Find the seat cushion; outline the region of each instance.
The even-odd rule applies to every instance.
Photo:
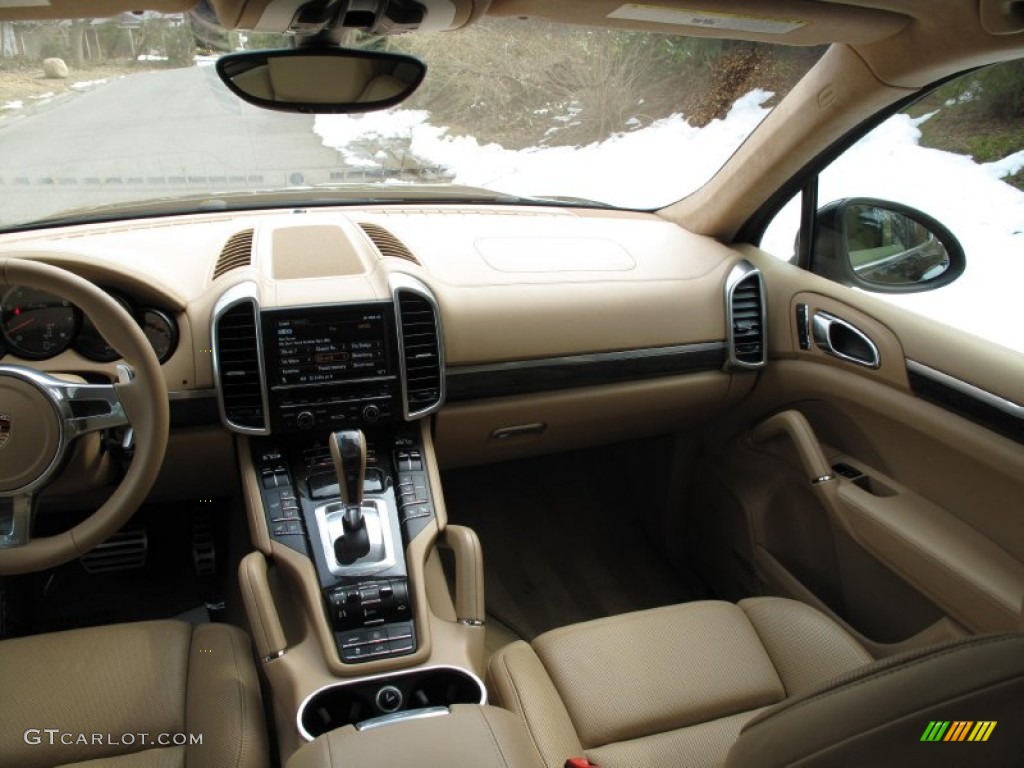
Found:
[[[617,616],[557,629],[536,638],[531,646],[518,641],[493,656],[487,673],[495,700],[522,715],[546,766],[562,766],[567,757],[584,754],[605,767],[658,764],[720,765],[743,724],[763,708],[843,672],[870,662],[872,657],[838,625],[807,605],[778,598],[755,598],[736,605],[714,601],[695,602]]]
[[[25,768],[48,768],[59,765],[124,766],[253,767],[266,765],[268,757],[262,707],[248,637],[239,629],[221,624],[193,626],[179,621],[155,621],[92,628],[0,641],[0,744],[4,744],[5,762]]]

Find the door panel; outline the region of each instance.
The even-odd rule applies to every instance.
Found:
[[[1009,420],[1015,417],[1014,405],[1021,402],[1024,360],[1018,355],[776,261],[745,253],[764,273],[768,291],[770,360],[750,397],[720,429],[696,490],[702,515],[730,505],[742,513],[703,527],[735,569],[746,569],[763,588],[821,602],[869,639],[891,644],[924,632],[928,641],[966,629],[975,633],[1024,627],[1024,447],[1006,432],[914,390],[908,358],[998,397],[989,405]],[[812,324],[816,313],[827,313],[860,331],[877,347],[880,365],[876,368],[836,357],[816,342]],[[766,434],[763,421],[789,409],[808,426]],[[815,483],[822,470],[805,442],[812,439],[833,478]]]

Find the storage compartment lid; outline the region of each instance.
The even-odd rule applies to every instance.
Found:
[[[328,732],[298,750],[287,763],[287,768],[330,768],[356,765],[362,768],[388,768],[399,765],[445,766],[449,768],[505,768],[510,765],[525,768],[543,768],[522,722],[510,712],[495,707],[474,705],[453,705],[447,714],[433,717],[401,720],[385,726],[360,731],[351,725]]]

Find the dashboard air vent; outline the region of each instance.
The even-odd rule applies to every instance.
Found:
[[[214,349],[218,391],[221,403],[223,419],[228,426],[236,431],[259,434],[267,431],[265,412],[264,382],[260,364],[260,347],[257,318],[257,305],[253,299],[242,299],[217,315],[214,324]]]
[[[763,367],[766,360],[765,336],[766,319],[763,280],[760,272],[747,262],[743,262],[734,269],[727,282],[727,312],[729,324],[729,362],[732,367],[749,368]]]
[[[219,256],[213,274],[213,279],[217,279],[231,270],[250,265],[252,257],[252,244],[255,230],[249,229],[237,233],[228,239]]]
[[[436,303],[426,287],[406,276],[402,276],[402,285],[394,289],[395,302],[399,328],[406,418],[414,418],[436,411],[444,402],[443,344],[438,311]]]
[[[382,256],[398,258],[416,264],[420,263],[404,243],[392,234],[388,229],[375,224],[362,222],[359,226],[379,250]]]

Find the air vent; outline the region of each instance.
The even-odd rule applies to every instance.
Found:
[[[416,264],[420,263],[405,244],[384,227],[375,224],[363,222],[358,224],[361,228],[379,250],[382,256],[398,258]]]
[[[250,265],[252,258],[252,247],[254,230],[248,229],[237,233],[228,239],[221,252],[213,273],[214,280],[232,270]]]
[[[260,343],[258,335],[257,308],[254,299],[246,298],[229,305],[227,309],[217,314],[213,328],[215,363],[218,391],[224,423],[233,430],[249,434],[259,434],[266,433],[264,382],[260,364]]]
[[[403,381],[406,418],[415,418],[432,412],[442,405],[444,398],[443,345],[436,303],[424,285],[405,276],[396,276],[403,285],[393,288],[400,334]]]
[[[727,282],[727,312],[730,325],[729,332],[729,364],[741,368],[757,368],[763,366],[766,360],[765,339],[765,312],[764,291],[761,273],[754,268],[747,262],[743,262],[734,269]]]

